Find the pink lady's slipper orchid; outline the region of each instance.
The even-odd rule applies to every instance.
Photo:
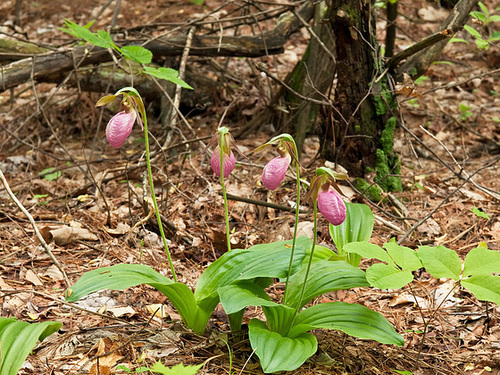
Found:
[[[103,106],[114,102],[116,98],[121,97],[121,111],[112,117],[108,123],[106,129],[106,138],[112,147],[120,148],[131,133],[131,132],[136,120],[142,128],[143,126],[141,119],[138,115],[140,113],[143,118],[145,118],[145,107],[139,94],[133,87],[126,87],[118,91],[113,95],[108,95],[101,98],[96,104],[97,107]]]
[[[270,190],[274,190],[282,183],[292,159],[296,162],[297,170],[297,176],[299,166],[297,149],[293,137],[288,134],[282,134],[275,137],[261,146],[257,147],[256,151],[259,151],[268,146],[275,144],[276,146],[276,150],[280,156],[273,159],[265,165],[262,176],[262,182],[265,187]]]
[[[120,148],[130,134],[137,117],[137,112],[133,109],[129,111],[125,110],[118,113],[110,119],[107,125],[106,130],[106,138],[112,147]]]
[[[270,190],[274,190],[280,185],[284,178],[286,174],[288,168],[291,162],[291,157],[288,153],[283,156],[277,157],[272,160],[266,164],[263,171],[262,178],[262,182],[265,187]]]
[[[328,168],[321,167],[316,170],[316,174],[311,182],[309,194],[313,202],[317,202],[317,206],[321,214],[333,225],[340,225],[346,220],[346,206],[340,195],[341,191],[336,182],[337,179],[347,179],[347,174],[340,172],[335,172]]]
[[[321,213],[331,224],[336,225],[340,225],[345,221],[346,217],[346,206],[344,202],[340,196],[335,190],[330,189],[327,191],[320,191],[317,198],[318,208]]]
[[[233,152],[231,151],[229,155],[224,152],[223,155],[223,177],[226,178],[230,175],[234,168],[236,162],[235,157]],[[211,167],[215,174],[219,177],[221,177],[220,161],[220,157],[221,151],[219,146],[217,146],[212,154],[211,159]]]
[[[222,167],[224,179],[228,177],[235,168],[236,161],[235,156],[231,149],[233,147],[242,155],[238,148],[234,139],[230,133],[228,128],[224,127],[219,127],[214,135],[208,143],[204,151],[209,147],[216,145],[211,157],[211,167],[214,173],[220,178],[221,176],[221,153],[222,155],[223,163]]]

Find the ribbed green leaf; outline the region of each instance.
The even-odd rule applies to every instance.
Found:
[[[450,278],[458,281],[462,268],[462,263],[456,252],[441,245],[437,247],[425,246],[420,246],[418,249],[417,255],[428,272],[435,278]]]
[[[382,343],[401,346],[405,343],[401,335],[397,334],[390,322],[382,315],[361,305],[341,302],[333,302],[315,305],[306,309],[298,314],[294,325],[287,336],[291,337],[313,329],[330,329],[339,330],[348,334],[359,338],[375,340]]]
[[[366,204],[346,203],[347,212],[345,221],[341,224],[337,226],[330,224],[329,228],[330,234],[338,250],[340,256],[345,255],[344,246],[348,243],[353,242],[368,241],[370,238],[373,230],[374,218],[372,211]],[[360,261],[360,257],[353,253],[348,255],[350,264],[358,266]]]
[[[312,263],[302,301],[300,301],[300,308],[313,298],[320,295],[331,291],[349,289],[359,287],[369,286],[364,272],[358,268],[343,261],[330,261],[326,260]],[[289,296],[287,300],[287,305],[295,307],[298,304],[306,270],[305,266],[292,277],[288,286],[287,296]]]
[[[294,308],[284,305],[276,304],[273,306],[262,306],[263,311],[266,317],[267,323],[269,330],[279,333],[283,336],[287,336],[294,318],[296,311]]]
[[[120,290],[143,284],[147,284],[155,288],[167,296],[180,314],[185,324],[190,328],[197,332],[203,332],[210,315],[218,302],[218,300],[211,300],[199,309],[195,301],[193,293],[185,284],[174,282],[168,278],[160,274],[150,267],[138,264],[120,264],[110,267],[106,267],[90,271],[84,274],[66,293],[66,300],[73,302],[78,300],[84,296],[99,290],[107,289]]]
[[[0,375],[16,375],[27,357],[36,344],[38,340],[42,341],[45,338],[58,330],[63,323],[51,321],[31,324],[13,319],[0,317]]]
[[[217,290],[238,280],[248,280],[260,277],[268,277],[281,278],[286,277],[289,263],[292,240],[288,241],[282,241],[254,246],[247,249],[237,249],[230,252],[226,253],[208,267],[198,281],[195,292],[195,297],[198,302],[202,301],[207,298],[214,298],[217,294]],[[307,252],[311,247],[311,240],[305,236],[302,236],[297,239],[292,273],[296,271],[300,265]]]
[[[311,356],[317,351],[317,341],[315,337],[308,333],[302,333],[293,338],[284,337],[278,333],[270,331],[264,322],[257,319],[252,319],[249,324],[249,337],[251,345],[260,360],[260,363],[265,373],[272,373],[280,371],[293,371],[299,367]]]
[[[263,288],[252,282],[246,281],[242,281],[220,288],[218,291],[220,297],[220,301],[226,314],[233,314],[249,306],[272,306],[277,305],[275,302],[271,301],[269,297],[263,289]]]

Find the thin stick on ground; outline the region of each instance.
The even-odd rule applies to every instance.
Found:
[[[0,170],[0,178],[9,196],[12,200],[24,214],[25,214],[32,225],[35,233],[43,248],[61,272],[68,287],[71,285],[71,284],[64,270],[61,265],[57,259],[53,254],[38,229],[35,221],[31,215],[17,198],[12,191],[1,169]]]

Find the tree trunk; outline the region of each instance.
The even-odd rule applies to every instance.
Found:
[[[377,173],[376,181],[386,190],[400,190],[399,178],[392,178],[387,174],[399,174],[399,161],[392,148],[395,118],[388,120],[390,107],[394,108],[395,103],[392,93],[387,89],[384,79],[375,84],[375,79],[382,71],[375,36],[375,21],[369,1],[349,0],[332,0],[329,9],[329,20],[335,36],[335,53],[337,60],[337,82],[334,103],[336,110],[325,117],[324,135],[322,139],[322,153],[325,158],[338,163],[348,170],[351,176],[363,176],[368,169],[375,169]]]
[[[294,69],[285,80],[293,90],[309,98],[320,100],[330,91],[333,82],[335,71],[335,61],[333,53],[334,45],[333,33],[329,24],[322,22],[321,8],[321,4],[316,4],[317,10],[314,23],[313,30],[316,36],[312,36],[306,51],[300,62],[296,65]],[[281,121],[281,128],[288,129],[295,134],[295,139],[300,154],[306,136],[315,126],[320,119],[319,113],[320,105],[303,99],[298,97],[292,92],[286,90],[284,97],[284,103],[281,105],[287,109],[287,113],[282,116]]]

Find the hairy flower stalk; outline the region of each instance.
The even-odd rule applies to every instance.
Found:
[[[126,87],[118,91],[113,95],[109,95],[102,98],[96,103],[96,106],[102,106],[113,102],[117,97],[122,96],[121,106],[122,111],[115,115],[109,122],[106,129],[106,137],[108,141],[113,147],[117,148],[121,147],[125,140],[130,134],[136,120],[143,126],[148,176],[152,199],[159,229],[167,256],[172,275],[173,281],[177,283],[177,279],[166,237],[164,231],[158,206],[156,199],[150,157],[146,110],[141,97],[137,91],[131,87]]]
[[[316,171],[316,175],[313,179],[310,186],[310,196],[313,202],[313,239],[311,251],[300,295],[296,309],[296,313],[293,319],[294,320],[298,313],[301,305],[310,271],[316,243],[317,241],[317,217],[318,207],[320,207],[320,211],[327,220],[334,225],[340,225],[346,219],[346,209],[345,204],[339,194],[330,189],[330,185],[340,190],[335,181],[336,178],[341,179],[346,179],[347,175],[340,173],[336,173],[327,168],[322,167]]]
[[[234,145],[238,151],[233,138],[229,132],[229,129],[225,127],[219,127],[207,146],[208,147],[216,143],[217,145],[212,154],[211,159],[211,167],[213,171],[221,180],[221,185],[223,193],[225,214],[226,234],[227,246],[228,252],[231,251],[230,236],[229,217],[227,195],[225,185],[225,180],[231,173],[234,169],[236,161],[234,154],[231,149],[231,146]]]
[[[295,221],[293,238],[288,270],[285,286],[285,290],[283,299],[283,303],[286,304],[289,279],[291,273],[296,245],[296,241],[298,229],[298,225],[300,201],[300,165],[298,159],[298,154],[296,145],[292,136],[288,134],[282,134],[276,137],[256,149],[259,150],[269,145],[277,143],[277,151],[280,156],[275,158],[266,164],[263,171],[262,178],[262,182],[265,187],[270,190],[274,190],[282,183],[292,159],[295,161],[296,171],[296,200]]]

